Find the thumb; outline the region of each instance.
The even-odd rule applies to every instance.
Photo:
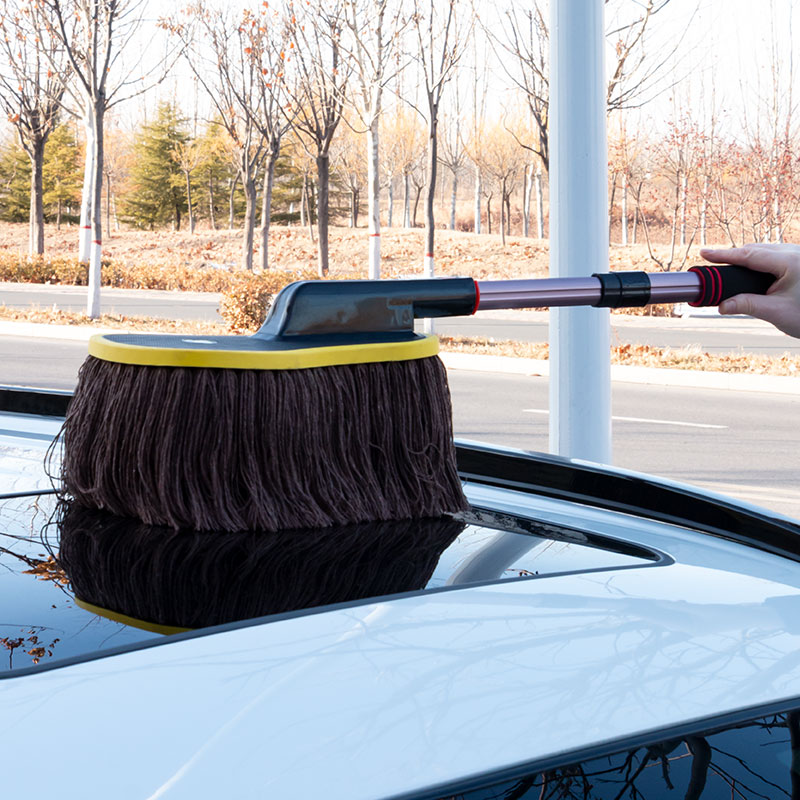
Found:
[[[768,319],[770,311],[774,310],[773,305],[768,298],[762,295],[743,294],[739,294],[724,301],[719,305],[718,310],[721,315],[747,315],[763,319]]]

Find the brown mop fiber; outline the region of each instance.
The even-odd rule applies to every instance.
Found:
[[[79,382],[62,430],[63,456],[60,475],[63,493],[78,503],[156,525],[203,530],[270,530],[432,516],[467,508],[456,469],[452,433],[450,396],[444,369],[438,357],[284,370],[197,368],[118,363],[89,356],[79,372]]]
[[[145,622],[190,629],[323,605],[421,589],[428,583],[442,553],[466,526],[452,517],[443,517],[284,531],[200,532],[149,526],[102,512],[64,503],[59,512],[60,540],[55,557],[69,578],[76,597],[83,602]]]

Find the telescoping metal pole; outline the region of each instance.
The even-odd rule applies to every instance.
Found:
[[[608,270],[608,222],[603,0],[559,0],[550,3],[551,60],[550,87],[550,271],[552,278],[579,278]],[[611,460],[610,320],[607,308],[566,307],[550,310],[550,449],[552,453],[610,464]]]

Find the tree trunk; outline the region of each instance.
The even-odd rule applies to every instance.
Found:
[[[709,182],[708,175],[705,175],[704,178],[702,194],[702,200],[700,220],[701,237],[701,246],[707,246],[707,212],[708,200]]]
[[[408,171],[404,171],[404,221],[403,228],[411,228],[410,196],[410,175]]]
[[[86,139],[85,152],[84,175],[80,217],[79,250],[79,262],[84,263],[89,262],[92,237],[92,227],[91,223],[92,213],[91,203],[93,195],[92,190],[92,180],[95,158],[95,146],[92,111],[88,110],[85,122]]]
[[[91,207],[92,211],[91,244],[89,267],[87,314],[90,318],[95,319],[100,316],[100,299],[102,244],[102,223],[101,206],[104,170],[104,143],[103,132],[105,107],[105,98],[101,98],[94,109],[92,117],[92,131],[95,144],[91,185]]]
[[[380,278],[381,240],[380,215],[380,184],[379,161],[379,118],[376,113],[367,131],[368,167],[367,185],[368,197],[369,239],[368,276],[371,280]]]
[[[423,187],[421,185],[416,187],[416,191],[411,222],[411,227],[416,228],[417,226],[417,216],[418,206],[422,191]]]
[[[493,197],[489,196],[486,203],[487,207],[487,220],[488,234],[491,235],[492,231],[492,226],[491,203],[491,198]]]
[[[239,174],[237,173],[231,181],[229,196],[229,230],[233,230],[235,219],[235,209],[234,204],[235,190],[239,180]]]
[[[300,206],[300,223],[301,227],[305,227],[306,223],[306,212],[308,188],[308,177],[306,173],[304,173],[302,186]]]
[[[455,230],[456,220],[456,210],[457,188],[458,183],[457,176],[457,172],[453,170],[450,217],[449,230]]]
[[[318,180],[317,205],[318,260],[318,271],[320,277],[326,277],[329,271],[328,234],[329,220],[329,157],[327,153],[317,155],[316,161]]]
[[[434,277],[434,244],[435,230],[434,207],[438,163],[437,154],[437,133],[438,121],[436,115],[436,109],[431,109],[431,119],[429,129],[428,154],[428,182],[425,207],[425,240],[424,273],[426,277]]]
[[[253,271],[253,253],[256,207],[257,198],[256,197],[255,179],[248,166],[242,178],[242,182],[245,195],[245,213],[243,227],[242,268],[248,271]]]
[[[57,230],[60,231],[62,218],[62,201],[59,197],[57,205],[57,221],[56,219],[57,226]]]
[[[500,223],[501,245],[505,247],[506,239],[506,182],[504,178],[501,183],[501,212]]]
[[[313,226],[313,217],[311,211],[311,205],[313,190],[313,182],[306,182],[306,197],[305,201],[306,215],[309,231],[311,242],[315,244],[315,236]],[[304,180],[308,177],[304,176]]]
[[[105,175],[106,193],[106,231],[110,236],[111,224],[110,220],[111,214],[111,175],[107,171]]]
[[[208,185],[209,199],[209,217],[212,230],[217,230],[214,203],[214,187],[213,174],[209,171]]]
[[[475,180],[474,203],[474,231],[477,235],[481,233],[481,195],[482,187],[481,172],[479,166],[475,164]]]
[[[623,172],[622,176],[621,199],[621,242],[623,246],[628,246],[628,211],[627,206],[628,184],[628,179],[627,172]]]
[[[522,223],[523,231],[523,237],[529,237],[529,224],[533,169],[533,165],[529,163],[524,172],[523,207]]]
[[[349,228],[354,229],[357,227],[356,222],[356,200],[357,190],[351,185],[349,195]]]
[[[389,179],[387,190],[388,199],[387,208],[387,227],[391,228],[393,224],[394,186],[393,179]]]
[[[544,218],[543,197],[542,174],[541,169],[538,169],[535,176],[535,186],[537,217],[537,236],[540,240],[544,238]]]
[[[615,171],[612,175],[611,191],[608,206],[608,221],[609,241],[611,241],[611,232],[613,221],[613,211],[616,192],[617,180],[617,174]]]
[[[688,175],[685,171],[681,178],[680,211],[680,247],[686,246],[687,224],[688,198]]]
[[[43,187],[43,176],[44,140],[38,137],[30,143],[31,179],[29,230],[29,255],[41,255],[44,251]]]
[[[185,173],[186,182],[187,204],[189,219],[189,228],[190,234],[193,234],[195,229],[195,218],[193,208],[190,174],[187,170]]]
[[[274,182],[275,167],[280,153],[279,144],[277,147],[273,146],[267,159],[261,210],[261,268],[264,272],[269,269],[269,233],[271,217],[271,205]]]

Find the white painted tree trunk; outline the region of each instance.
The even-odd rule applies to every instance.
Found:
[[[533,179],[533,165],[529,164],[526,168],[524,174],[523,205],[523,237],[529,237],[529,227],[530,209]]]
[[[95,108],[92,117],[92,129],[94,145],[94,153],[91,177],[91,190],[90,194],[92,211],[91,216],[87,314],[90,318],[95,319],[100,316],[100,295],[102,260],[102,224],[101,203],[103,183],[103,136],[104,108]]]
[[[404,174],[404,221],[403,228],[411,228],[410,209],[410,174],[406,171]]]
[[[458,184],[457,173],[454,169],[452,179],[451,205],[449,229],[451,230],[455,230],[456,220],[456,211],[457,189]]]
[[[628,246],[628,209],[627,205],[628,187],[628,177],[626,172],[623,172],[622,176],[621,199],[621,242],[623,246]]]
[[[543,197],[542,174],[541,169],[537,169],[535,177],[536,210],[537,232],[537,236],[540,240],[544,238],[544,218]]]
[[[477,235],[481,233],[481,200],[482,182],[480,169],[476,164],[475,169],[475,180],[474,203],[474,231]]]
[[[368,166],[368,180],[369,251],[368,276],[371,280],[380,278],[381,242],[380,213],[379,147],[379,117],[375,115],[367,132]]]
[[[84,175],[81,205],[79,240],[79,262],[84,263],[89,262],[92,238],[91,221],[92,210],[91,206],[92,190],[92,179],[94,168],[96,145],[94,135],[91,112],[88,112],[84,122],[86,139],[85,154]]]

